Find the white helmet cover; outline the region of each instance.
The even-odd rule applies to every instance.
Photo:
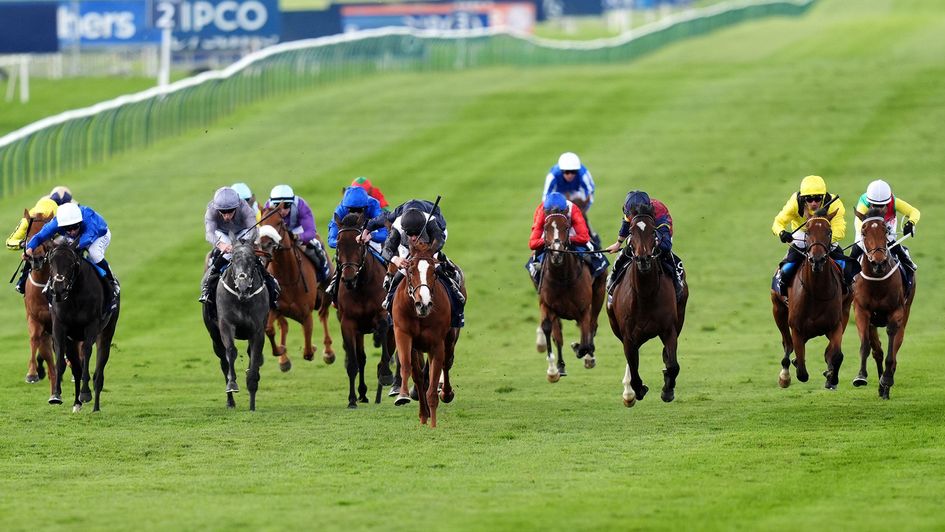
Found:
[[[888,183],[882,180],[875,180],[869,184],[866,193],[867,199],[871,204],[880,205],[888,204],[892,198],[892,194],[891,189]]]
[[[67,203],[62,205],[57,209],[56,220],[59,227],[65,227],[79,223],[83,220],[81,211],[78,205],[73,203]]]
[[[286,201],[295,201],[295,195],[291,186],[284,184],[276,185],[271,191],[270,196],[270,201],[274,203]]]
[[[231,188],[236,191],[241,199],[245,200],[249,200],[253,195],[251,190],[246,183],[239,182],[232,185]]]
[[[581,162],[578,156],[574,153],[570,152],[565,152],[559,158],[558,163],[559,169],[563,171],[568,170],[578,171],[581,167]]]

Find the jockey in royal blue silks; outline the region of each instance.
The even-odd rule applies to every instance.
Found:
[[[554,212],[565,214],[569,219],[569,241],[573,251],[590,251],[589,243],[590,239],[589,231],[581,210],[574,204],[566,199],[562,193],[552,192],[546,198],[535,210],[532,229],[529,241],[529,246],[534,252],[525,265],[537,290],[540,282],[541,264],[545,255],[544,244],[544,225],[547,215]],[[609,262],[602,253],[581,253],[581,258],[589,265],[593,277],[597,277],[606,271]]]
[[[633,218],[642,212],[652,214],[656,224],[656,233],[663,271],[670,276],[674,283],[677,299],[682,295],[684,284],[683,265],[681,260],[672,250],[673,220],[667,207],[659,200],[651,199],[646,192],[635,190],[627,194],[623,208],[623,218],[616,242],[604,250],[614,254],[622,249],[624,241],[630,236],[630,225]],[[615,263],[608,282],[607,292],[611,294],[614,287],[620,279],[632,259],[632,250],[627,246],[622,252]]]
[[[334,250],[337,246],[339,228],[336,220],[343,220],[346,215],[354,213],[362,213],[367,222],[385,214],[378,200],[370,196],[366,190],[358,186],[351,186],[346,189],[341,202],[336,208],[333,216],[329,223],[328,246]],[[386,225],[373,230],[370,234],[368,244],[378,257],[382,256],[382,246],[388,235],[388,231]],[[341,269],[336,267],[335,272],[329,285],[327,291],[332,301],[336,301],[337,287],[341,273]]]
[[[588,217],[588,212],[594,201],[595,184],[590,172],[581,162],[579,157],[575,153],[567,152],[560,156],[557,164],[551,168],[546,176],[542,197],[542,201],[545,201],[550,193],[555,192],[563,194],[567,200],[578,206],[582,212],[594,247],[600,250],[601,244],[600,237],[591,227]]]
[[[89,261],[102,270],[112,289],[107,295],[104,308],[114,310],[117,304],[120,287],[105,258],[105,252],[110,242],[111,233],[104,219],[91,208],[73,203],[66,203],[58,207],[55,218],[47,224],[27,242],[25,251],[26,255],[31,256],[35,249],[51,238],[59,236],[78,242],[77,247],[78,251],[87,251]]]
[[[425,200],[410,200],[389,213],[385,213],[371,220],[362,233],[362,241],[367,240],[371,232],[389,223],[391,228],[384,245],[383,257],[398,267],[398,272],[389,280],[388,293],[384,303],[384,308],[389,309],[398,284],[405,276],[400,269],[409,252],[409,243],[417,241],[429,243],[439,261],[435,269],[440,279],[444,280],[452,301],[453,316],[451,327],[462,327],[464,323],[464,307],[466,300],[461,291],[463,280],[462,270],[451,261],[442,250],[447,238],[446,221],[437,205]]]

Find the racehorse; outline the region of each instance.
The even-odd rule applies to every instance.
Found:
[[[889,393],[894,381],[898,352],[902,344],[915,292],[915,277],[910,289],[906,287],[899,272],[900,264],[893,260],[888,241],[888,230],[880,210],[870,210],[863,221],[861,229],[862,241],[866,251],[861,258],[860,282],[855,283],[853,303],[860,342],[860,355],[861,361],[859,373],[853,382],[854,386],[867,385],[867,357],[871,349],[880,379],[878,393],[881,398],[889,400]],[[886,327],[888,337],[887,346],[888,351],[884,371],[882,345],[877,334],[877,327]]]
[[[836,389],[843,356],[841,345],[843,333],[848,322],[852,293],[843,294],[843,274],[841,268],[829,255],[832,239],[830,222],[836,213],[831,213],[825,217],[812,217],[806,223],[806,250],[799,250],[807,258],[800,264],[793,280],[786,300],[775,290],[770,291],[774,318],[782,336],[783,356],[781,363],[782,367],[779,377],[779,386],[786,388],[792,383],[789,369],[791,352],[797,353],[794,363],[798,380],[805,382],[810,378],[806,367],[805,352],[806,341],[817,336],[826,335],[829,341],[824,356],[827,364],[825,388]]]
[[[61,243],[52,248],[46,255],[50,278],[47,289],[51,299],[52,334],[57,360],[57,377],[54,391],[49,400],[49,404],[61,404],[61,382],[66,366],[66,357],[70,362],[75,384],[73,412],[79,412],[83,403],[93,400],[89,389],[91,352],[93,343],[97,346],[96,365],[94,376],[94,411],[100,411],[100,396],[104,382],[104,370],[110,354],[110,350],[119,314],[118,301],[115,310],[110,312],[105,307],[105,290],[111,290],[111,286],[104,286],[95,266],[83,258],[73,243]]]
[[[419,415],[422,425],[429,419],[431,428],[436,428],[436,414],[440,397],[446,403],[451,402],[455,396],[448,376],[454,360],[455,346],[461,329],[451,327],[450,298],[446,288],[437,278],[435,271],[438,261],[428,243],[418,242],[410,247],[410,257],[404,262],[405,278],[398,287],[392,303],[393,326],[401,373],[401,388],[394,405],[400,406],[410,402],[409,387],[409,378],[412,373],[420,404]],[[423,352],[428,353],[427,370],[422,357]],[[443,389],[437,394],[442,372]],[[465,296],[465,286],[461,289]]]
[[[26,383],[36,383],[43,379],[46,373],[44,366],[48,368],[51,399],[55,391],[57,371],[52,345],[52,319],[48,302],[43,291],[49,278],[49,271],[46,261],[44,245],[40,245],[35,249],[32,257],[26,257],[32,267],[24,289],[24,299],[30,342],[30,357],[26,379]],[[52,216],[44,217],[30,217],[29,212],[24,209],[24,215],[28,219],[27,242],[48,222],[52,219]],[[37,361],[37,352],[40,357]]]
[[[215,305],[203,304],[203,319],[212,341],[214,352],[220,360],[220,365],[226,381],[227,408],[235,408],[233,394],[239,391],[235,371],[237,352],[235,340],[248,340],[248,354],[247,385],[250,395],[250,410],[255,411],[255,399],[260,376],[259,369],[265,361],[262,352],[265,341],[264,332],[269,309],[269,296],[253,246],[231,238],[234,243],[230,264],[221,276],[216,288]]]
[[[340,322],[345,352],[345,365],[349,380],[348,408],[357,408],[357,402],[368,403],[364,373],[366,358],[364,343],[364,335],[372,332],[382,349],[382,357],[377,366],[379,387],[389,385],[393,382],[390,363],[395,344],[390,329],[388,312],[381,307],[386,293],[382,285],[387,269],[381,261],[372,257],[367,243],[359,243],[357,239],[366,223],[363,215],[351,213],[341,219],[335,214],[335,221],[339,228],[337,238],[337,267],[340,272],[340,283],[337,294],[337,315]],[[355,394],[355,377],[359,379],[357,398]]]
[[[647,341],[658,336],[663,344],[664,380],[661,397],[664,402],[674,401],[674,391],[680,368],[677,359],[677,341],[683,327],[689,292],[686,282],[678,301],[671,276],[675,272],[663,272],[655,219],[645,208],[631,220],[629,242],[623,253],[631,252],[633,259],[626,272],[614,288],[612,301],[607,310],[611,328],[618,339],[622,342],[627,363],[623,380],[623,402],[626,407],[631,407],[639,400],[643,400],[648,390],[639,373],[639,349]]]
[[[330,301],[317,280],[314,266],[299,248],[297,237],[288,228],[280,216],[270,214],[273,209],[266,209],[260,226],[258,244],[270,272],[280,284],[281,290],[277,310],[271,310],[266,326],[266,334],[270,342],[273,356],[278,356],[281,371],[285,372],[291,370],[291,362],[286,351],[286,338],[288,330],[287,317],[299,322],[303,326],[304,345],[303,356],[305,360],[312,361],[316,350],[312,343],[313,323],[312,312],[317,309],[324,333],[324,349],[323,360],[330,365],[335,359],[327,323]],[[280,330],[280,343],[275,344],[275,326],[277,322]]]
[[[596,366],[594,339],[598,326],[598,317],[606,295],[606,274],[593,278],[589,269],[578,255],[570,252],[570,219],[565,212],[550,210],[546,216],[543,229],[545,256],[542,262],[539,289],[539,303],[541,314],[541,328],[544,333],[548,364],[547,378],[550,383],[558,382],[566,367],[561,354],[563,341],[561,319],[575,320],[580,330],[581,340],[570,345],[579,359],[583,359],[585,368],[590,369]],[[557,359],[552,352],[552,337],[557,351]]]

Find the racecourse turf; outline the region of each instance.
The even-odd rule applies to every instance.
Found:
[[[375,76],[256,105],[191,134],[63,178],[79,200],[102,212],[114,234],[108,257],[123,284],[123,307],[99,413],[46,405],[48,385],[23,383],[28,352],[21,297],[7,290],[0,314],[0,529],[346,529],[930,529],[945,528],[945,427],[942,234],[945,102],[945,12],[936,1],[821,1],[804,17],[754,22],[673,46],[629,64]],[[469,304],[454,371],[457,400],[441,407],[437,430],[418,425],[416,406],[368,405],[349,411],[340,334],[331,316],[338,363],[303,362],[299,326],[293,325],[289,340],[295,366],[285,375],[267,353],[255,413],[242,392],[233,411],[225,409],[224,383],[196,304],[204,252],[202,213],[216,186],[246,180],[261,197],[277,182],[290,182],[312,205],[322,232],[342,186],[358,175],[369,176],[393,202],[442,194],[451,237],[446,249],[468,274]],[[608,242],[615,237],[624,193],[638,187],[667,203],[675,219],[675,248],[686,262],[691,290],[688,319],[679,344],[680,373],[675,403],[660,402],[661,364],[658,343],[646,344],[640,367],[652,393],[630,410],[621,404],[624,356],[603,315],[597,341],[598,367],[588,372],[569,354],[569,375],[556,384],[545,382],[545,361],[533,346],[538,302],[524,269],[528,231],[546,170],[567,149],[581,154],[599,185],[590,219]],[[850,210],[869,180],[881,177],[923,213],[912,251],[919,265],[918,290],[890,401],[879,400],[872,364],[869,387],[852,388],[858,358],[855,325],[846,330],[840,388],[823,390],[822,338],[809,343],[810,382],[777,388],[781,341],[771,318],[768,286],[784,248],[770,232],[771,220],[804,175],[821,174]],[[23,209],[51,186],[46,182],[0,202],[11,230]],[[7,252],[0,264],[12,273],[18,257]]]

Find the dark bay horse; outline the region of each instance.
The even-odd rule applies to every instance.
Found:
[[[888,399],[897,365],[897,356],[902,344],[915,292],[915,279],[908,291],[899,272],[899,263],[893,259],[888,240],[888,229],[880,210],[871,210],[863,221],[861,231],[863,244],[866,251],[860,259],[862,267],[859,280],[855,285],[853,302],[857,328],[860,340],[860,355],[861,361],[859,373],[852,383],[856,386],[867,385],[867,357],[871,350],[877,367],[877,373],[880,377],[878,393],[881,398]],[[876,328],[886,326],[888,337],[885,370],[883,366],[883,350]]]
[[[648,390],[639,373],[639,349],[647,341],[658,336],[663,344],[664,380],[661,397],[664,402],[673,402],[676,380],[680,369],[677,358],[677,341],[683,327],[689,292],[687,283],[678,301],[671,276],[675,272],[663,272],[659,256],[660,252],[655,220],[651,214],[641,213],[632,218],[629,242],[623,253],[631,252],[633,259],[626,273],[614,288],[612,301],[607,310],[611,328],[618,339],[622,342],[627,363],[623,380],[623,404],[630,408],[639,400],[643,400]]]
[[[339,228],[337,238],[336,266],[340,271],[340,281],[337,298],[337,315],[340,322],[345,352],[345,366],[349,380],[348,408],[357,408],[357,402],[368,403],[364,372],[367,357],[364,346],[364,335],[372,333],[382,348],[382,357],[377,366],[378,386],[390,385],[393,381],[390,365],[391,356],[395,348],[394,337],[390,329],[388,312],[381,307],[386,294],[383,284],[387,268],[378,260],[371,256],[367,243],[359,243],[357,239],[366,223],[363,214],[348,214],[341,220],[335,214],[335,221]],[[357,397],[355,393],[355,377],[359,380]]]
[[[30,261],[31,270],[27,278],[24,293],[24,299],[30,343],[30,356],[26,378],[27,383],[36,383],[44,378],[48,367],[51,402],[55,393],[57,374],[55,357],[52,346],[52,319],[48,302],[43,291],[49,278],[49,271],[45,258],[45,245],[39,245],[32,256],[25,259]],[[28,219],[27,242],[53,217],[30,217],[28,211],[24,209],[24,215]]]
[[[94,376],[94,411],[100,411],[100,396],[104,383],[104,370],[109,358],[111,345],[119,314],[118,306],[113,312],[105,312],[105,291],[112,287],[104,287],[95,267],[81,256],[80,252],[71,244],[60,244],[50,249],[46,256],[50,277],[47,290],[51,298],[52,334],[57,360],[58,377],[50,404],[61,404],[61,379],[65,371],[67,357],[70,362],[75,383],[75,392],[73,412],[79,412],[83,403],[91,402],[92,398],[89,388],[91,351],[93,343],[97,346],[96,365]]]
[[[832,232],[830,223],[836,212],[823,217],[812,217],[806,223],[806,250],[800,250],[807,259],[796,266],[799,270],[792,281],[786,301],[776,290],[770,291],[774,318],[782,337],[783,355],[778,383],[784,389],[790,385],[790,356],[792,352],[796,353],[794,363],[798,380],[805,383],[809,377],[806,366],[805,351],[806,342],[812,338],[823,335],[829,339],[824,355],[827,364],[825,388],[836,389],[843,357],[841,346],[843,333],[848,322],[852,293],[843,294],[843,274],[839,265],[829,257],[832,240]]]
[[[333,364],[335,357],[327,322],[330,305],[329,299],[317,281],[315,267],[299,248],[297,238],[278,215],[270,215],[271,209],[266,209],[259,230],[259,248],[265,253],[268,270],[280,284],[281,290],[278,309],[270,312],[265,331],[272,349],[272,354],[279,357],[280,368],[283,372],[291,370],[291,361],[287,355],[286,340],[288,329],[287,317],[302,324],[304,342],[303,359],[313,361],[316,348],[312,345],[313,323],[312,313],[317,309],[324,333],[324,349],[323,360],[328,364]],[[278,346],[275,341],[275,326],[277,322],[280,330],[280,340]]]
[[[437,278],[435,271],[438,262],[429,246],[424,243],[418,243],[410,248],[410,255],[405,264],[405,279],[398,287],[392,303],[393,326],[401,373],[401,390],[394,404],[398,406],[410,403],[409,380],[412,373],[420,404],[419,415],[422,425],[429,419],[431,428],[436,428],[436,413],[440,397],[446,403],[453,401],[454,393],[450,381],[449,372],[453,364],[456,344],[459,336],[460,329],[451,327],[450,299],[447,290]],[[421,353],[428,353],[427,370]],[[443,390],[437,394],[442,372]]]
[[[230,264],[221,276],[216,289],[215,305],[203,304],[203,319],[212,341],[214,351],[219,360],[226,383],[227,408],[235,408],[233,394],[239,391],[235,371],[235,365],[238,352],[234,340],[248,340],[248,367],[246,376],[250,399],[250,410],[254,412],[256,394],[260,377],[259,368],[263,365],[264,359],[262,352],[265,342],[265,327],[269,309],[269,297],[253,246],[231,239],[234,243]]]
[[[570,252],[570,218],[565,212],[551,210],[546,216],[543,230],[545,249],[545,256],[541,266],[540,283],[538,288],[541,317],[541,328],[544,333],[548,364],[547,379],[553,383],[558,381],[565,368],[562,352],[563,339],[561,319],[575,320],[580,331],[582,340],[571,345],[577,357],[583,359],[585,368],[590,369],[596,365],[594,339],[598,326],[598,317],[606,295],[606,275],[602,274],[596,278],[592,277],[590,270],[579,255]],[[552,338],[557,352],[557,358],[552,352]]]

